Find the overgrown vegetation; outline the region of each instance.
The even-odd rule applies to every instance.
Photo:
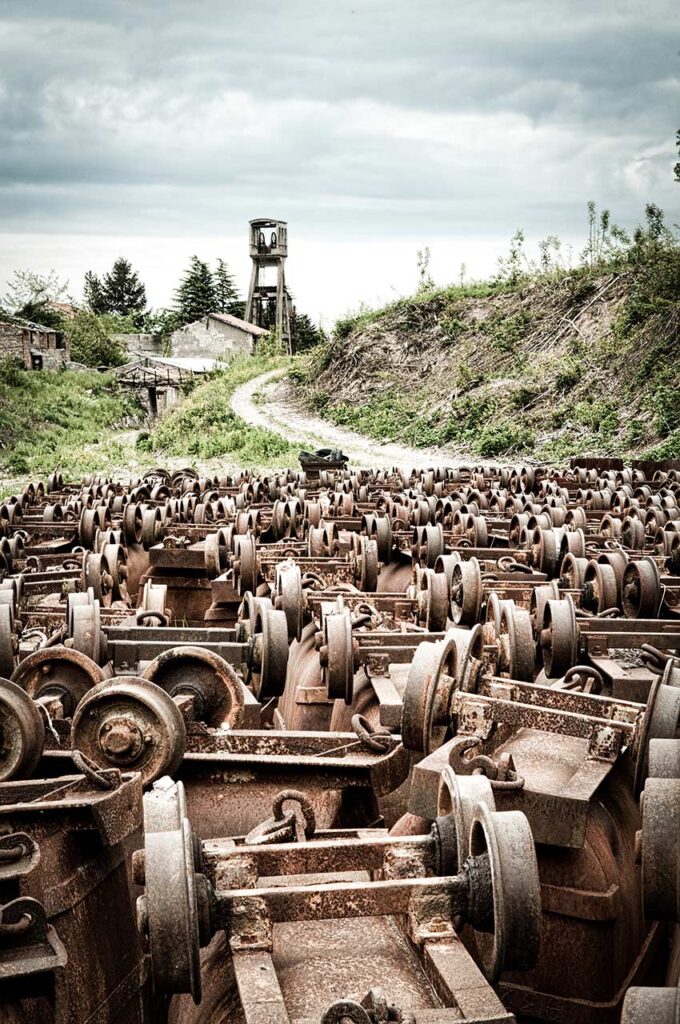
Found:
[[[82,363],[89,367],[109,367],[122,365],[128,356],[124,346],[114,339],[113,335],[123,330],[114,316],[97,315],[86,308],[78,311],[69,323],[70,356],[73,361]]]
[[[128,460],[130,446],[119,440],[111,440],[110,431],[133,428],[142,420],[143,412],[134,399],[118,389],[113,375],[94,372],[26,371],[13,360],[0,361],[0,472],[9,477],[42,475],[62,466],[73,478],[94,470],[107,471],[109,467],[122,467]]]
[[[296,461],[300,445],[268,430],[248,425],[231,410],[230,401],[232,394],[240,385],[266,371],[288,365],[290,360],[285,356],[261,354],[255,357],[244,357],[231,361],[227,367],[196,387],[188,397],[157,424],[143,444],[143,448],[154,453],[160,459],[166,456],[181,456],[191,459],[225,458],[243,465],[284,465]]]
[[[316,348],[293,374],[311,409],[337,423],[353,427],[377,439],[399,440],[414,446],[448,446],[487,458],[531,454],[540,459],[560,461],[577,454],[647,454],[651,457],[680,457],[680,362],[676,357],[680,331],[680,239],[665,223],[662,211],[649,204],[643,224],[630,236],[613,223],[609,213],[588,205],[588,240],[575,268],[568,268],[559,238],[548,236],[539,246],[538,261],[527,259],[524,234],[518,230],[492,281],[432,288],[428,249],[418,252],[418,287],[414,296],[397,301],[380,310],[364,310],[338,323],[331,341]]]

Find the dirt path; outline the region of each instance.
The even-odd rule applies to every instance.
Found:
[[[281,435],[294,442],[298,440],[302,449],[313,450],[323,447],[341,448],[353,464],[365,466],[395,466],[408,468],[439,464],[448,454],[442,450],[433,448],[415,449],[392,443],[382,443],[305,413],[293,403],[290,385],[279,379],[287,370],[279,369],[258,376],[236,389],[231,398],[232,409],[249,424],[265,428]]]

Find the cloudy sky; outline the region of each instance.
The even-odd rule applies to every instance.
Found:
[[[577,250],[583,238],[586,200],[609,206],[616,222],[634,226],[649,199],[665,208],[670,220],[680,220],[680,185],[673,184],[674,138],[680,123],[680,6],[676,0],[388,0],[3,0],[0,4],[0,287],[16,267],[59,271],[78,298],[85,270],[106,271],[117,255],[127,255],[141,273],[153,306],[166,305],[189,256],[226,257],[243,289],[248,281],[247,222],[253,216],[276,216],[289,221],[288,279],[299,307],[327,323],[348,310],[410,292],[416,283],[416,250],[431,247],[433,277],[442,284],[457,278],[463,261],[471,278],[488,273],[518,226],[533,240],[554,232]]]

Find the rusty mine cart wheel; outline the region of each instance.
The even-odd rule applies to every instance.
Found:
[[[186,731],[183,718],[173,699],[160,687],[144,678],[132,676],[119,676],[112,680],[101,683],[88,692],[78,706],[73,719],[71,734],[72,748],[78,750],[102,768],[113,767],[141,773],[143,783],[147,784],[163,775],[172,775],[180,765],[186,748]]]

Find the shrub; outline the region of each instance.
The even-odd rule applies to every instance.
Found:
[[[573,411],[573,420],[584,425],[604,436],[610,436],[619,427],[619,416],[616,406],[612,403],[604,399],[584,400],[575,404]]]
[[[483,457],[487,458],[500,456],[513,451],[520,453],[529,451],[533,448],[535,441],[534,433],[523,424],[501,419],[486,425],[480,432],[477,445],[478,452]]]
[[[88,310],[80,310],[69,324],[69,335],[71,358],[90,367],[122,365],[126,360],[126,351],[120,343],[112,339],[109,332],[101,318]]]
[[[576,385],[582,380],[583,374],[583,367],[581,361],[573,357],[566,356],[560,362],[559,368],[555,375],[555,385],[559,392],[565,392]]]

